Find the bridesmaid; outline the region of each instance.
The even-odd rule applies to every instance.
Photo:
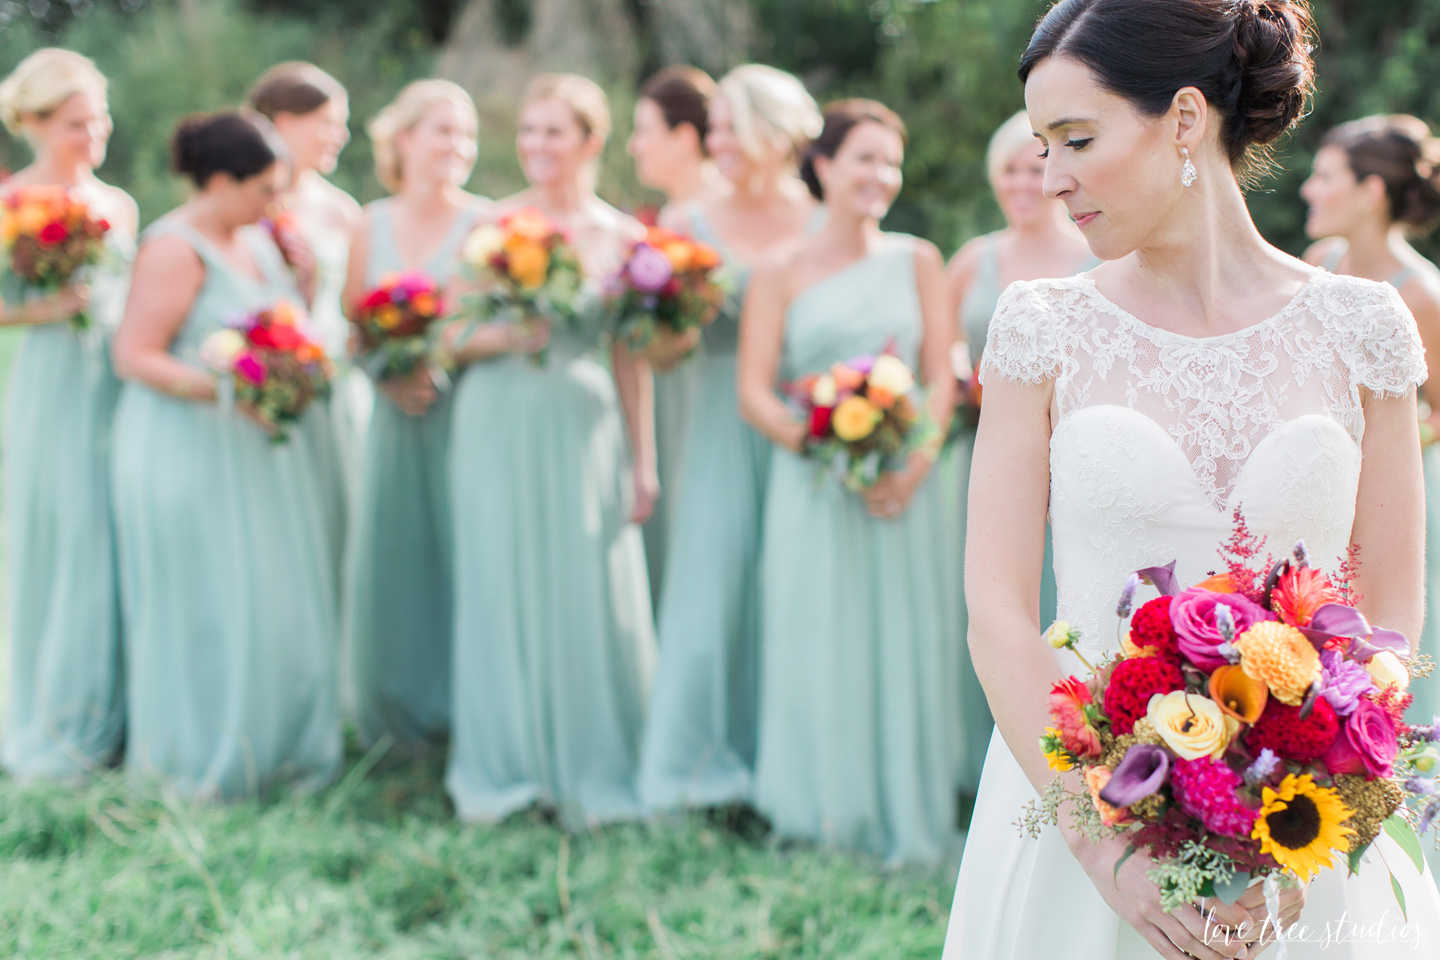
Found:
[[[3,751],[3,767],[15,778],[80,778],[115,759],[123,739],[124,709],[120,629],[107,458],[111,417],[119,387],[110,368],[105,343],[123,308],[126,277],[138,220],[136,205],[126,193],[99,180],[93,171],[103,162],[112,126],[106,99],[107,82],[87,57],[51,47],[31,53],[0,86],[0,116],[10,132],[30,144],[35,158],[5,186],[64,186],[110,222],[110,258],[90,284],[22,304],[8,271],[4,278],[7,305],[0,322],[29,326],[11,372],[6,409],[4,472],[10,612],[9,692]],[[94,324],[90,334],[79,334],[68,320],[84,308]]]
[[[148,228],[135,263],[132,287],[113,350],[116,372],[125,380],[115,417],[112,467],[126,641],[129,713],[126,760],[135,779],[164,778],[184,795],[225,798],[257,794],[281,783],[308,790],[330,781],[341,756],[335,674],[337,602],[313,439],[326,412],[313,406],[285,445],[274,445],[258,413],[218,402],[217,379],[197,364],[201,342],[237,315],[298,299],[297,291],[274,243],[256,224],[288,183],[282,145],[263,117],[223,110],[182,120],[171,143],[175,167],[195,186],[191,199]]]
[[[877,102],[850,99],[829,107],[823,131],[809,149],[802,173],[815,196],[826,203],[827,221],[818,231],[756,271],[747,295],[740,345],[739,398],[742,414],[779,447],[769,479],[763,536],[762,684],[755,803],[781,836],[801,837],[867,851],[891,864],[940,861],[951,854],[955,840],[955,741],[959,733],[955,554],[942,521],[942,489],[928,478],[940,442],[938,434],[861,497],[830,478],[816,486],[817,464],[805,458],[807,427],[777,395],[777,385],[891,344],[928,390],[928,409],[943,432],[954,405],[949,351],[955,338],[944,290],[942,257],[929,242],[883,231],[878,226],[900,189],[905,130],[899,118]]]
[[[632,784],[654,639],[640,530],[657,497],[649,369],[617,342],[611,346],[609,373],[600,358],[600,286],[643,232],[639,224],[599,199],[593,190],[596,165],[611,126],[605,96],[593,82],[574,75],[540,75],[528,85],[521,102],[517,150],[529,188],[499,203],[496,214],[534,207],[570,234],[586,276],[576,324],[547,329],[496,322],[457,329],[452,342],[458,363],[468,363],[456,387],[451,484],[456,536],[455,581],[466,586],[455,598],[454,735],[446,783],[461,820],[490,822],[531,805],[556,808],[569,827],[640,815]],[[546,342],[548,359],[540,366],[525,356]]]
[[[1044,161],[1024,110],[1004,122],[991,137],[986,156],[988,179],[1007,227],[969,240],[953,257],[946,272],[949,299],[958,315],[962,369],[978,370],[990,321],[1003,289],[1014,281],[1071,275],[1099,264],[1061,202],[1043,196]],[[959,783],[961,791],[971,797],[976,793],[994,722],[970,660],[967,644],[958,645],[962,682],[963,763]],[[965,427],[940,468],[947,512],[953,512],[954,542],[962,577],[965,518],[974,427]],[[1041,585],[1041,623],[1054,620],[1057,600],[1048,539]],[[967,618],[962,600],[960,638],[966,636]]]
[[[662,192],[668,201],[660,213],[661,223],[674,223],[680,210],[710,197],[724,195],[728,186],[705,153],[709,103],[716,84],[703,70],[678,65],[661,70],[643,85],[634,113],[633,130],[626,146],[635,163],[636,176],[642,185]],[[655,403],[657,468],[664,494],[643,529],[652,598],[657,604],[663,588],[665,552],[676,495],[676,475],[697,381],[695,364],[679,362],[655,376]]]
[[[652,810],[692,806],[720,806],[749,800],[755,753],[758,685],[759,569],[761,514],[770,455],[768,442],[741,420],[735,393],[739,309],[750,266],[800,237],[815,216],[816,204],[795,172],[801,151],[822,126],[818,107],[797,79],[773,68],[751,65],[735,69],[722,80],[710,110],[709,151],[734,190],[727,196],[713,198],[678,217],[680,227],[720,249],[733,290],[725,310],[703,333],[703,348],[694,362],[699,383],[680,475],[659,626],[661,656],[645,739],[639,785],[642,798]]]
[[[1440,662],[1440,488],[1440,447],[1433,442],[1440,424],[1440,344],[1440,271],[1410,245],[1409,238],[1425,236],[1440,222],[1440,144],[1423,121],[1409,115],[1372,116],[1338,126],[1323,137],[1301,195],[1309,207],[1305,230],[1313,238],[1322,238],[1307,251],[1305,259],[1328,270],[1391,283],[1414,315],[1432,376],[1421,386],[1421,398],[1430,410],[1420,429],[1433,440],[1424,447],[1427,562],[1425,618],[1418,644],[1419,651]],[[1406,717],[1413,724],[1430,724],[1440,712],[1440,671],[1414,682],[1408,691],[1415,697]],[[1426,842],[1427,855],[1434,870],[1440,871],[1440,854]]]
[[[332,484],[337,557],[343,554],[346,504],[353,500],[364,430],[374,400],[366,376],[344,363],[349,330],[340,302],[351,238],[361,218],[360,206],[351,196],[328,181],[350,136],[348,96],[342,84],[315,65],[299,61],[278,64],[259,76],[246,98],[250,107],[270,119],[287,148],[292,181],[280,204],[294,222],[299,243],[290,231],[277,226],[273,232],[288,260],[302,266],[301,273],[318,272],[309,315],[328,354],[340,364],[328,401],[337,461],[321,465],[335,474]]]
[[[452,527],[447,478],[452,402],[445,373],[431,362],[402,377],[381,380],[367,438],[350,554],[347,599],[352,682],[360,737],[367,745],[388,734],[402,749],[419,750],[447,739],[451,719]],[[443,286],[452,282],[461,246],[486,200],[464,191],[476,159],[478,121],[473,102],[460,86],[441,80],[423,80],[412,83],[369,123],[379,181],[392,195],[368,205],[351,247],[344,303],[352,306],[387,273],[422,270]]]

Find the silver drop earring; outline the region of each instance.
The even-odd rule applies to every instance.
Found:
[[[1183,186],[1188,188],[1194,184],[1198,176],[1197,171],[1190,158],[1188,148],[1181,147],[1181,152],[1184,159],[1181,172],[1181,181]]]

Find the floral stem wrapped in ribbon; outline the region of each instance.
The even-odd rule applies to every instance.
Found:
[[[93,214],[88,205],[62,186],[20,186],[8,192],[0,209],[0,243],[4,247],[9,273],[22,285],[22,297],[54,295],[77,280],[82,269],[99,264],[105,255],[105,239],[110,229],[108,221]],[[89,327],[89,318],[82,312],[71,319],[74,326],[81,331]]]
[[[825,373],[808,375],[784,388],[798,414],[808,425],[806,451],[822,464],[817,481],[831,471],[850,489],[860,492],[874,485],[884,471],[901,469],[908,455],[925,444],[934,422],[928,417],[913,371],[894,353],[893,344],[877,355],[865,355],[835,365]]]
[[[641,350],[648,346],[662,330],[677,334],[700,328],[712,322],[725,301],[725,292],[716,277],[722,261],[714,248],[669,230],[651,226],[645,239],[634,245],[624,265],[611,281],[610,301],[617,333],[632,349]]]
[[[1174,583],[1173,565],[1133,573],[1122,591],[1116,614],[1130,621],[1121,656],[1102,662],[1086,681],[1072,676],[1053,685],[1049,700],[1052,723],[1040,746],[1053,770],[1080,770],[1086,790],[1073,793],[1059,777],[1027,811],[1021,825],[1034,836],[1042,824],[1058,824],[1060,806],[1072,804],[1080,828],[1093,840],[1120,833],[1156,861],[1150,877],[1159,886],[1165,911],[1206,896],[1233,903],[1249,883],[1265,877],[1267,892],[1343,862],[1355,873],[1364,852],[1383,829],[1424,869],[1419,838],[1440,814],[1435,772],[1440,769],[1440,723],[1411,727],[1401,719],[1412,698],[1405,691],[1412,677],[1427,676],[1432,666],[1426,657],[1411,657],[1404,636],[1370,625],[1353,605],[1354,553],[1330,577],[1310,564],[1303,542],[1287,558],[1255,565],[1264,541],[1250,534],[1237,510],[1235,533],[1222,550],[1228,570],[1184,591]],[[1052,647],[1074,649],[1076,632],[1061,621],[1046,632]],[[1152,583],[1161,595],[1130,612],[1141,582]]]
[[[241,317],[208,336],[200,346],[200,362],[221,377],[222,396],[232,390],[234,401],[253,410],[257,416],[276,427],[272,442],[283,443],[288,439],[287,427],[295,423],[315,399],[327,395],[334,367],[321,346],[300,329],[296,312],[290,302],[282,300],[270,308]]]
[[[462,261],[472,280],[481,288],[465,304],[472,319],[484,322],[533,323],[537,318],[558,326],[575,322],[575,301],[584,276],[577,256],[566,234],[537,209],[522,208],[507,215],[494,224],[485,224],[473,231],[462,248]],[[544,348],[531,355],[532,362],[541,367],[547,362]]]
[[[436,282],[427,274],[417,271],[383,275],[377,287],[363,295],[356,305],[352,319],[358,333],[361,349],[373,359],[366,365],[377,380],[405,376],[434,352],[437,321],[447,313],[447,304]]]

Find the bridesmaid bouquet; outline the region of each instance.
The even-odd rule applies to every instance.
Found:
[[[287,252],[288,248],[287,239],[291,237],[300,236],[301,232],[298,219],[292,211],[281,208],[274,211],[259,221],[259,226],[267,232],[278,248],[288,266],[294,267]]]
[[[1222,550],[1228,570],[1182,591],[1174,582],[1173,565],[1137,571],[1126,582],[1116,611],[1123,621],[1139,583],[1152,583],[1162,595],[1135,610],[1120,656],[1093,668],[1075,648],[1078,632],[1058,621],[1045,634],[1052,648],[1073,650],[1092,672],[1087,681],[1072,676],[1054,684],[1048,698],[1053,722],[1040,743],[1053,771],[1080,770],[1088,792],[1072,793],[1058,777],[1020,822],[1034,836],[1044,823],[1057,824],[1060,805],[1069,804],[1092,840],[1119,833],[1131,841],[1122,860],[1139,848],[1150,852],[1165,912],[1207,896],[1232,904],[1250,883],[1263,881],[1270,917],[1278,919],[1278,887],[1333,867],[1337,854],[1354,874],[1366,850],[1383,829],[1422,870],[1421,834],[1440,816],[1440,718],[1428,726],[1408,726],[1402,718],[1412,699],[1405,691],[1412,678],[1430,674],[1429,657],[1410,658],[1407,640],[1398,633],[1370,625],[1354,606],[1353,578],[1358,565],[1354,549],[1333,579],[1311,565],[1302,541],[1286,559],[1254,565],[1264,541],[1249,534],[1237,510],[1235,533]],[[1392,886],[1404,912],[1403,892],[1391,873]]]
[[[913,371],[888,347],[881,354],[858,357],[835,365],[825,373],[808,375],[785,387],[795,409],[808,424],[806,450],[822,464],[817,481],[832,471],[850,490],[862,491],[874,485],[884,471],[901,468],[905,457],[925,441],[923,406]]]
[[[505,216],[496,223],[479,226],[464,243],[461,260],[482,291],[466,302],[475,318],[484,321],[530,323],[537,317],[559,325],[575,321],[575,300],[584,278],[578,258],[566,234],[536,209],[524,207]],[[543,348],[530,356],[533,363],[543,367],[547,357]]]
[[[100,263],[105,252],[105,238],[110,229],[108,222],[92,213],[87,204],[62,187],[42,186],[22,186],[8,193],[0,210],[0,241],[6,254],[8,271],[24,286],[26,294],[50,295],[58,292],[74,280],[81,269]],[[80,331],[88,328],[90,318],[81,312],[71,321]]]
[[[375,356],[372,373],[379,379],[405,376],[433,351],[433,333],[437,321],[446,313],[447,305],[436,282],[424,272],[391,273],[382,277],[378,286],[363,296],[357,304],[352,321],[356,327],[362,350]]]
[[[242,317],[208,336],[200,347],[201,362],[222,377],[222,390],[232,390],[236,402],[250,405],[258,414],[278,428],[272,440],[279,445],[289,439],[286,427],[296,422],[314,399],[327,395],[334,367],[321,346],[301,331],[295,309],[283,299],[272,307]]]
[[[633,349],[640,350],[648,346],[662,329],[677,334],[702,327],[714,320],[725,300],[725,293],[716,276],[722,261],[713,247],[660,227],[649,227],[645,240],[634,245],[624,265],[611,281],[610,301],[616,320],[616,332]]]

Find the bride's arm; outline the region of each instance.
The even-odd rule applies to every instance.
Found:
[[[1371,623],[1404,633],[1415,650],[1423,618],[1423,591],[1425,506],[1415,396],[1413,392],[1401,398],[1382,398],[1371,396],[1365,401],[1362,463],[1351,542],[1361,548],[1356,590],[1363,597],[1361,605]]]

